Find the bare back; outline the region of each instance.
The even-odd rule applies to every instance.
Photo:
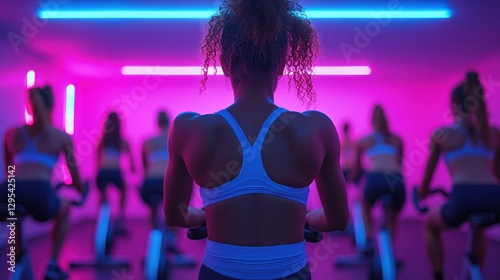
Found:
[[[161,135],[159,136],[153,137],[145,141],[143,145],[144,160],[148,161],[147,165],[147,169],[145,171],[147,177],[163,177],[168,164],[167,135]]]
[[[383,141],[382,139],[383,143],[378,143],[376,139],[371,135],[365,137],[361,139],[359,144],[361,152],[368,154],[370,166],[367,169],[372,172],[400,172],[401,170],[402,151],[403,147],[401,138],[393,134],[388,135]],[[387,145],[393,148],[396,151],[392,153],[382,152],[377,154],[371,157],[368,152],[380,144]]]
[[[262,246],[302,242],[305,221],[306,207],[296,202],[282,198],[260,194],[253,194],[236,197],[208,206],[205,210],[207,224],[210,228],[209,239],[218,242],[246,246]],[[267,133],[261,153],[265,171],[273,182],[293,188],[299,188],[310,185],[316,178],[325,158],[325,152],[320,133],[321,116],[316,112],[304,113],[284,112],[273,124]],[[221,116],[213,114],[191,118],[188,125],[190,133],[184,158],[187,170],[195,182],[202,187],[216,187],[234,179],[238,176],[243,160],[239,141],[230,126]],[[227,109],[236,120],[252,145],[265,120],[273,110],[260,110],[252,115],[240,113],[231,107]],[[338,172],[340,178],[342,173],[339,168],[330,172]]]
[[[447,161],[447,166],[451,176],[453,184],[466,183],[487,184],[499,182],[493,173],[493,159],[483,156],[468,155],[454,158],[455,159]],[[466,131],[457,129],[453,127],[446,127],[441,130],[442,134],[441,141],[437,141],[441,152],[445,155],[455,152],[458,150],[463,148],[467,141],[471,141],[469,136]],[[500,131],[492,127],[490,135],[490,143],[485,144],[477,139],[473,144],[482,146],[488,150],[492,151],[493,154],[500,149]]]
[[[68,152],[72,147],[70,136],[66,133],[51,126],[37,131],[32,126],[23,126],[23,127],[13,129],[7,132],[5,139],[7,152],[11,157],[12,164],[15,164],[16,155],[20,154],[28,146],[28,141],[33,141],[37,151],[46,155],[58,158],[61,153]],[[49,181],[53,172],[53,168],[40,164],[36,163],[26,162],[28,163],[16,164],[16,177],[19,179],[39,179]],[[26,139],[25,132],[30,139]]]

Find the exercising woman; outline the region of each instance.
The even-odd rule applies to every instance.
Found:
[[[490,125],[484,93],[477,72],[468,72],[464,82],[454,88],[451,97],[452,110],[455,120],[453,125],[440,128],[432,133],[430,152],[421,186],[420,195],[422,199],[426,197],[429,191],[429,187],[439,158],[443,155],[452,179],[453,189],[449,202],[431,210],[426,220],[426,238],[427,250],[433,271],[434,279],[444,279],[443,274],[444,251],[440,233],[446,229],[456,228],[468,220],[469,213],[478,212],[495,212],[500,222],[500,131]],[[486,240],[484,231],[480,231],[477,235],[476,246],[473,250],[478,259],[478,263],[482,267],[486,254]]]
[[[45,280],[60,279],[66,279],[70,277],[58,267],[58,259],[70,226],[69,214],[70,208],[70,202],[57,196],[50,183],[52,173],[61,153],[65,155],[66,163],[72,179],[73,184],[83,195],[83,186],[80,179],[72,141],[70,135],[52,126],[52,112],[54,105],[54,95],[49,85],[42,88],[31,88],[28,92],[28,109],[33,118],[33,124],[7,130],[4,141],[5,166],[14,166],[16,179],[15,200],[17,204],[25,206],[34,220],[40,222],[44,222],[54,219],[54,225],[52,231],[52,244],[49,263],[45,275]],[[0,203],[7,203],[8,193],[6,182],[0,188]],[[21,256],[22,252],[16,251],[16,257]],[[17,245],[21,240],[16,240]]]
[[[112,184],[116,186],[120,193],[120,216],[117,226],[117,230],[120,234],[125,232],[125,214],[126,192],[126,185],[124,181],[121,169],[121,157],[124,152],[129,156],[131,171],[135,173],[135,167],[129,143],[121,136],[121,125],[117,112],[111,112],[106,119],[103,129],[103,135],[97,150],[98,173],[97,178],[97,186],[99,190],[101,203],[107,202],[106,187],[108,184]]]
[[[388,213],[387,222],[393,241],[395,237],[397,220],[399,213],[403,206],[406,198],[406,191],[402,175],[400,174],[403,155],[403,143],[400,137],[390,131],[387,119],[384,110],[380,105],[376,105],[373,110],[372,117],[372,124],[374,132],[360,140],[358,146],[356,171],[352,176],[357,176],[362,168],[361,160],[364,153],[368,157],[370,166],[367,170],[366,179],[366,185],[364,189],[362,202],[363,206],[363,216],[365,223],[367,241],[370,246],[373,239],[371,210],[376,201],[383,195],[387,194],[391,194],[393,198],[391,208]]]
[[[205,60],[203,87],[209,67],[219,57],[224,75],[231,80],[235,103],[214,114],[183,113],[175,119],[169,137],[169,161],[164,184],[164,209],[168,225],[194,229],[206,224],[208,231],[207,244],[198,279],[310,279],[304,236],[304,227],[323,232],[345,229],[348,222],[346,187],[339,161],[340,146],[337,132],[331,120],[325,115],[317,111],[291,112],[274,104],[274,94],[280,77],[285,74],[295,83],[298,97],[305,101],[314,101],[315,95],[312,82],[312,68],[319,44],[315,30],[305,18],[303,8],[294,1],[279,0],[274,1],[258,0],[254,1],[223,1],[218,13],[211,18],[203,49]],[[315,180],[323,208],[305,213],[310,184]],[[192,191],[193,179],[200,188],[205,211],[189,207]]]
[[[344,178],[348,183],[351,178],[351,174],[355,171],[356,165],[356,160],[357,144],[355,140],[351,136],[349,123],[344,123],[342,130],[342,135],[340,153],[340,161],[343,172]],[[357,184],[361,178],[363,172],[361,171],[354,177],[352,182]]]
[[[142,160],[145,173],[143,184],[140,189],[141,198],[150,207],[150,215],[152,227],[156,229],[161,228],[158,224],[158,207],[163,200],[163,182],[168,162],[169,156],[167,147],[167,143],[170,121],[166,113],[162,110],[158,116],[159,135],[148,139],[143,143],[142,150]],[[192,265],[196,264],[194,260],[187,258],[177,247],[177,242],[180,231],[176,228],[167,228],[168,245],[168,249],[175,254],[174,265]]]

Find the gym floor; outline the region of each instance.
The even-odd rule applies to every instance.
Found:
[[[130,234],[126,237],[119,237],[115,245],[114,254],[118,256],[127,256],[131,262],[130,270],[116,269],[103,269],[81,268],[72,270],[70,280],[142,280],[142,260],[145,254],[148,231],[148,223],[144,220],[128,220],[127,227]],[[323,242],[316,244],[308,244],[308,251],[313,280],[321,280],[334,279],[338,280],[351,279],[368,279],[368,267],[335,268],[334,262],[341,255],[355,253],[350,237],[343,235],[325,235]],[[426,257],[422,222],[417,221],[401,221],[400,229],[397,240],[396,256],[405,262],[399,270],[399,278],[405,280],[423,280],[430,279],[430,267]],[[90,255],[92,251],[92,238],[94,227],[94,222],[85,222],[71,228],[70,234],[61,257],[61,266],[67,270],[70,261],[76,259],[80,256]],[[445,275],[448,280],[460,279],[460,273],[468,235],[460,231],[450,231],[443,235],[446,250],[445,263]],[[46,236],[29,241],[29,246],[36,280],[42,279],[49,255],[50,238]],[[489,239],[487,261],[485,267],[485,280],[500,279],[500,267],[498,261],[500,257],[500,243]],[[204,241],[194,241],[186,239],[184,234],[180,244],[182,250],[196,258],[201,262],[204,246]],[[199,263],[196,267],[186,268],[173,268],[171,276],[173,280],[196,280]],[[7,279],[6,274],[7,270],[5,260],[0,263],[0,279]],[[2,257],[6,254],[3,250]]]

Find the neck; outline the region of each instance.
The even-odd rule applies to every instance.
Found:
[[[273,78],[268,75],[267,77],[246,77],[242,79],[233,79],[231,80],[234,93],[235,104],[237,103],[253,105],[259,105],[269,103],[274,103],[274,92],[276,88],[277,84],[277,77]]]
[[[35,128],[40,129],[44,128],[44,127],[52,125],[50,116],[45,116],[47,117],[38,118],[34,117],[33,120],[33,124],[32,124]]]
[[[160,128],[160,134],[161,136],[165,136],[168,135],[169,129],[167,128]]]
[[[459,125],[466,126],[470,126],[474,124],[471,118],[467,117],[458,117],[455,119],[455,123]]]

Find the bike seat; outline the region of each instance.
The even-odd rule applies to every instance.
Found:
[[[8,218],[15,218],[13,217],[20,219],[28,215],[29,215],[29,213],[28,209],[24,206],[19,204],[15,204],[15,209],[9,208],[9,204],[4,203],[0,203],[0,220],[4,221]],[[10,211],[14,213],[14,215],[10,215]]]
[[[497,219],[496,214],[492,212],[484,212],[482,213],[474,213],[470,215],[469,216],[469,220],[471,224],[472,228],[484,228],[490,226],[499,222]]]

